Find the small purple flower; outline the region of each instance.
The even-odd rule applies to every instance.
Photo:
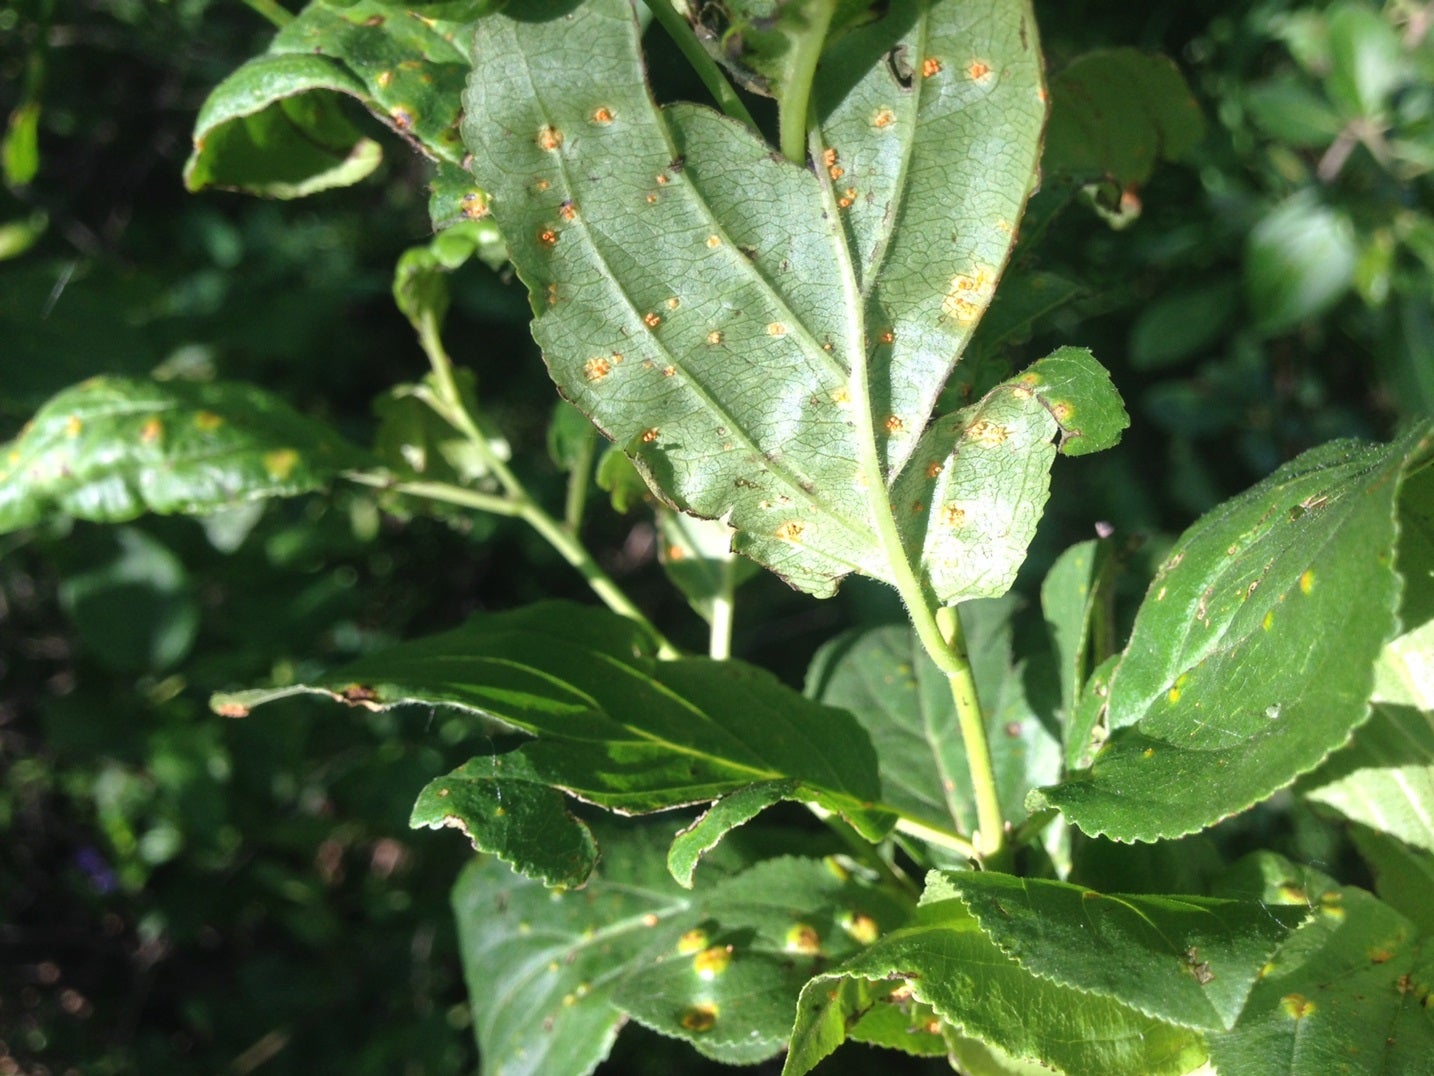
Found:
[[[94,846],[86,845],[77,850],[74,856],[74,863],[85,875],[97,893],[106,894],[114,891],[118,885],[117,877],[101,853]]]

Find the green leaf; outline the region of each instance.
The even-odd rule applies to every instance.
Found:
[[[638,1021],[663,1034],[683,1038],[704,1055],[731,1064],[751,1063],[777,1055],[789,1042],[798,995],[813,972],[845,959],[906,919],[909,909],[888,895],[815,859],[790,857],[766,861],[698,893],[683,923],[654,931],[654,944],[628,971],[613,1001]]]
[[[1092,539],[1070,547],[1060,554],[1047,574],[1041,588],[1041,606],[1057,658],[1063,716],[1067,724],[1080,701],[1091,662],[1092,644],[1099,646],[1101,642],[1092,639],[1097,616],[1111,599],[1108,589],[1112,561],[1109,541]]]
[[[1411,847],[1394,837],[1360,825],[1351,825],[1348,830],[1353,842],[1374,873],[1376,894],[1394,910],[1407,917],[1426,935],[1434,934],[1434,905],[1427,897],[1434,889],[1434,855]]]
[[[538,312],[533,328],[558,387],[636,460],[649,483],[679,508],[735,526],[737,548],[813,594],[829,594],[850,570],[890,577],[862,476],[873,456],[882,461],[902,518],[935,482],[907,463],[952,366],[990,298],[1033,177],[1041,118],[1039,62],[1024,7],[1013,0],[895,5],[886,19],[846,34],[830,54],[833,81],[818,85],[823,151],[818,175],[778,158],[743,126],[695,106],[655,107],[645,85],[632,13],[616,0],[598,0],[556,18],[499,15],[480,21],[463,127],[478,179],[494,196],[493,209]],[[973,491],[1005,502],[1030,493],[1033,470],[1048,464],[1047,442],[1056,435],[1042,380],[1022,398],[1007,388],[1001,406],[1023,425]],[[978,563],[975,581],[943,561],[928,572],[943,599],[995,592],[1007,573]],[[908,548],[944,557],[947,526],[926,542],[924,518],[907,526]],[[895,47],[927,76],[904,80],[884,58]],[[928,441],[925,455],[945,457],[951,446]],[[952,235],[953,243],[932,247],[932,234]],[[869,414],[853,415],[857,402],[870,398]],[[1033,504],[1022,512],[1021,528],[1037,514]]]
[[[719,799],[698,819],[675,837],[668,851],[668,868],[674,878],[685,888],[691,888],[697,865],[701,858],[710,851],[733,829],[748,822],[762,811],[781,801],[798,799],[796,782],[785,780],[749,785]]]
[[[1322,762],[1368,715],[1375,659],[1394,631],[1399,581],[1394,570],[1396,507],[1405,470],[1430,452],[1427,424],[1388,446],[1338,442],[1307,452],[1246,493],[1214,509],[1181,537],[1152,583],[1109,686],[1108,721],[1112,733],[1089,770],[1033,795],[1033,806],[1055,805],[1085,832],[1125,840],[1154,840],[1193,832],[1253,804]]]
[[[1111,998],[1158,1019],[1192,1028],[1226,1030],[1233,1026],[1270,953],[1308,914],[1304,904],[1291,907],[1200,896],[1134,895],[1107,894],[1068,883],[987,872],[948,872],[944,877],[999,948],[1033,974],[1084,992]]]
[[[493,428],[477,401],[476,376],[468,368],[458,367],[452,371],[456,388],[468,414],[473,417],[488,443],[486,453],[441,415],[436,405],[441,396],[431,373],[418,383],[394,385],[374,400],[373,409],[380,421],[375,437],[375,452],[397,472],[409,471],[435,481],[468,484],[489,475],[489,454],[505,462],[511,457],[511,447],[501,433]],[[428,505],[434,511],[440,506]]]
[[[1246,873],[1264,874],[1263,895],[1268,899],[1304,898],[1317,910],[1311,921],[1281,946],[1267,964],[1234,1030],[1209,1037],[1212,1062],[1220,1072],[1307,1075],[1343,1071],[1416,1073],[1424,1070],[1434,1052],[1434,1018],[1428,1006],[1434,986],[1434,957],[1427,940],[1409,921],[1367,893],[1351,887],[1337,888],[1325,878],[1266,854],[1245,865]]]
[[[1345,294],[1353,280],[1359,252],[1353,224],[1343,212],[1320,203],[1313,191],[1304,190],[1274,207],[1252,230],[1246,246],[1244,276],[1247,299],[1257,327],[1269,333],[1283,332],[1327,310]]]
[[[338,64],[317,55],[265,56],[250,60],[221,83],[207,99],[196,121],[193,151],[184,168],[185,185],[190,192],[215,187],[280,198],[295,198],[361,181],[379,165],[382,153],[378,143],[364,137],[342,112],[340,95],[363,96],[363,86]]]
[[[39,119],[41,114],[41,102],[34,97],[21,103],[10,112],[3,137],[0,137],[0,171],[7,186],[14,188],[27,186],[38,172],[40,160],[38,144]]]
[[[495,859],[470,864],[459,878],[451,896],[484,1076],[586,1076],[608,1055],[624,1016],[611,1000],[628,962],[648,948],[655,925],[675,919],[687,909],[689,898],[667,877],[656,848],[644,856],[616,841],[606,842],[605,876],[593,879],[581,893],[558,896],[539,883],[519,877]]]
[[[1094,51],[1075,59],[1051,82],[1052,107],[1042,167],[1049,174],[1080,182],[1109,181],[1120,191],[1147,183],[1159,161],[1183,160],[1204,136],[1204,119],[1179,69],[1166,57],[1147,55],[1129,47]]]
[[[590,467],[596,432],[586,416],[564,400],[559,399],[556,403],[548,426],[546,442],[550,459],[562,472],[567,473],[586,461],[585,465]]]
[[[272,197],[291,198],[358,182],[378,167],[381,148],[358,131],[343,114],[342,97],[351,97],[427,156],[456,168],[463,155],[457,129],[460,93],[467,70],[466,23],[489,6],[485,1],[426,6],[421,13],[381,0],[314,0],[277,34],[267,53],[247,62],[211,93],[196,122],[194,149],[184,169],[186,187],[193,192],[213,185]],[[482,192],[474,192],[472,199],[459,203],[459,216],[481,217]]]
[[[1299,784],[1304,797],[1331,808],[1350,819],[1389,834],[1425,851],[1434,851],[1434,713],[1383,703],[1375,705],[1372,718],[1356,730],[1350,743]],[[1434,631],[1426,636],[1434,640]]]
[[[294,411],[280,399],[249,385],[226,383],[155,382],[117,378],[95,378],[61,392],[42,407],[16,440],[0,448],[0,533],[29,526],[56,512],[101,522],[125,521],[148,511],[163,513],[204,513],[263,497],[289,496],[319,489],[343,470],[364,464],[365,456],[325,426]]]
[[[977,821],[967,760],[948,679],[934,665],[908,627],[892,626],[843,635],[819,650],[808,672],[806,691],[814,699],[846,707],[866,729],[876,749],[881,779],[881,801],[904,816],[940,833],[971,834]],[[1030,789],[1061,772],[1059,742],[1032,710],[1024,691],[1024,664],[1014,664],[1011,653],[1010,602],[975,602],[962,606],[962,618],[987,728],[1004,816],[1015,821],[1024,816],[1023,802]]]
[[[1380,12],[1366,3],[1346,3],[1335,5],[1327,19],[1331,67],[1326,82],[1331,96],[1348,115],[1372,119],[1387,113],[1390,95],[1406,76],[1406,55],[1398,33]]]
[[[1270,137],[1293,146],[1305,148],[1320,148],[1330,145],[1344,124],[1323,95],[1317,92],[1303,79],[1286,75],[1251,87],[1244,101],[1252,121]]]
[[[393,288],[394,299],[399,308],[421,334],[428,318],[436,329],[442,326],[449,304],[447,275],[475,257],[495,268],[507,259],[502,239],[491,220],[465,220],[441,231],[427,245],[410,248],[401,255],[395,269]]]
[[[638,625],[611,612],[551,601],[508,613],[477,616],[461,628],[365,657],[316,683],[215,696],[219,712],[241,715],[254,705],[294,694],[317,693],[376,710],[406,704],[451,706],[481,714],[537,737],[505,757],[528,779],[546,782],[606,808],[633,813],[711,801],[752,784],[791,779],[797,786],[795,797],[839,812],[870,839],[880,839],[891,820],[877,802],[876,761],[866,734],[846,712],[806,700],[764,671],[739,662],[690,659],[657,662],[651,641]]]
[[[606,1055],[622,1021],[629,1016],[666,1035],[685,1039],[703,1054],[731,1063],[749,1063],[775,1055],[786,1043],[799,990],[821,963],[844,959],[904,919],[908,911],[888,896],[811,859],[768,860],[691,894],[677,888],[663,869],[660,847],[633,834],[604,834],[604,865],[583,892],[557,895],[491,862],[467,868],[453,895],[484,1073],[581,1076]]]
[[[1137,368],[1148,370],[1162,369],[1197,355],[1221,339],[1231,318],[1238,310],[1238,283],[1228,280],[1221,280],[1207,285],[1181,288],[1159,299],[1146,308],[1135,321],[1130,338],[1131,363]]]
[[[1184,1074],[1204,1061],[1205,1051],[1197,1033],[1156,1020],[1110,999],[1079,991],[1032,974],[1004,954],[982,931],[961,900],[929,891],[913,921],[827,974],[816,977],[803,989],[784,1076],[801,1076],[842,1043],[848,1025],[875,1006],[907,1007],[912,999],[928,1005],[960,1034],[991,1045],[1015,1059],[1036,1059],[1065,1072],[1139,1076]]]
[[[566,810],[563,795],[529,773],[522,756],[492,756],[473,759],[448,775],[430,782],[421,792],[411,814],[410,827],[454,827],[466,833],[476,850],[492,852],[523,874],[553,888],[582,886],[597,863],[597,845],[589,829]]]

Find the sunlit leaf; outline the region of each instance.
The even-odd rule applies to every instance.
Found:
[[[257,388],[239,384],[95,378],[61,392],[41,408],[17,439],[0,448],[0,532],[26,527],[55,512],[106,523],[131,519],[147,511],[162,513],[203,513],[264,497],[289,496],[319,489],[343,470],[363,464],[367,457],[322,423],[299,414],[280,399]]]

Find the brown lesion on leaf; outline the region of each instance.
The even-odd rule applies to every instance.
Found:
[[[592,111],[589,116],[590,122],[602,126],[613,123],[614,113],[608,108],[604,106],[599,106]]]
[[[775,533],[776,537],[784,541],[799,542],[807,526],[802,522],[793,520],[785,522],[778,527]]]
[[[645,430],[641,435],[641,439],[644,444],[651,444],[657,441],[660,436],[660,429],[653,427]]]
[[[381,708],[381,701],[376,690],[368,685],[357,683],[352,683],[335,694],[338,699],[348,704],[376,710]]]
[[[964,435],[965,439],[982,445],[986,447],[992,447],[1002,444],[1008,439],[1009,429],[1003,425],[983,419],[979,419],[966,428]]]
[[[612,369],[612,365],[609,359],[603,356],[590,357],[584,364],[583,372],[586,379],[590,382],[597,382],[608,376]]]

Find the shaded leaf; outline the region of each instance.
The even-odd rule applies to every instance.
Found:
[[[944,876],[994,943],[1031,973],[1084,992],[1112,998],[1153,1017],[1191,1028],[1228,1029],[1233,1026],[1271,951],[1307,916],[1307,908],[1197,896],[1108,894],[1054,880],[1015,877],[993,872],[949,872]]]
[[[664,508],[658,509],[659,557],[668,578],[683,594],[696,612],[711,624],[714,616],[715,603],[720,600],[729,601],[735,589],[758,570],[756,563],[731,552],[733,530],[719,520],[705,520]]]
[[[1396,838],[1361,825],[1351,825],[1349,835],[1374,874],[1376,895],[1394,910],[1407,917],[1426,935],[1434,934],[1434,905],[1427,896],[1434,891],[1434,855],[1408,845]]]
[[[1375,658],[1394,631],[1398,584],[1394,569],[1395,515],[1403,472],[1430,451],[1427,425],[1386,446],[1336,442],[1308,452],[1244,494],[1216,508],[1182,535],[1151,585],[1109,686],[1108,721],[1112,734],[1089,770],[1033,795],[1033,805],[1055,805],[1084,831],[1125,840],[1152,840],[1192,832],[1255,803],[1321,762],[1368,716]]]
[[[1352,282],[1359,253],[1353,223],[1339,210],[1319,203],[1312,190],[1299,192],[1273,208],[1251,231],[1246,247],[1244,277],[1249,306],[1257,326],[1268,332],[1282,332],[1327,310],[1345,294]]]
[[[473,759],[455,771],[428,784],[419,794],[410,818],[411,827],[456,827],[466,834],[477,851],[492,852],[522,874],[550,886],[580,886],[586,881],[597,861],[597,845],[589,829],[566,810],[563,795],[526,771],[522,757],[490,756]]]
[[[1102,590],[1102,576],[1108,576],[1106,569],[1111,562],[1109,542],[1093,539],[1072,546],[1062,552],[1048,572],[1041,588],[1041,606],[1058,662],[1062,709],[1067,723],[1074,712],[1082,694],[1090,664],[1093,625],[1100,603],[1111,600]]]
[[[365,455],[322,424],[299,414],[278,398],[250,385],[227,383],[156,382],[118,378],[94,378],[59,393],[41,408],[17,439],[0,448],[0,533],[28,526],[56,512],[105,523],[131,519],[147,511],[163,513],[203,513],[264,497],[289,496],[319,489],[342,471],[365,463]]]
[[[967,761],[948,679],[935,667],[908,626],[892,626],[843,635],[819,650],[808,672],[806,691],[811,697],[847,708],[866,729],[876,749],[882,784],[881,801],[908,818],[939,832],[971,835],[977,820]],[[1014,821],[1024,816],[1023,801],[1031,788],[1061,772],[1058,740],[1033,712],[1024,692],[1023,668],[1011,659],[1010,602],[975,602],[963,606],[961,612],[982,708],[986,717],[998,789],[1005,816]]]
[[[852,569],[886,579],[886,558],[873,523],[873,496],[861,484],[873,457],[885,463],[900,518],[933,481],[910,466],[900,478],[947,374],[991,296],[1032,178],[1040,123],[1039,66],[1023,7],[1015,2],[896,4],[884,20],[847,34],[839,44],[862,62],[839,68],[861,81],[843,97],[824,84],[818,108],[826,150],[818,175],[778,158],[740,124],[695,107],[655,108],[643,81],[635,25],[625,5],[603,0],[555,18],[498,16],[480,21],[463,131],[537,312],[534,331],[560,389],[635,459],[652,486],[686,512],[731,521],[738,548],[812,593],[827,594]],[[965,477],[973,490],[1008,503],[1024,497],[1016,532],[1033,523],[1041,499],[1027,496],[1049,462],[1048,440],[1077,434],[1051,420],[1055,396],[1088,391],[1037,372],[1023,398],[1011,388],[1001,398],[1029,436],[1011,436],[997,468]],[[973,563],[973,581],[954,559],[931,564],[928,573],[942,598],[996,593],[1008,586],[1006,564]],[[885,59],[894,35],[929,54],[918,86],[904,87]],[[955,559],[944,531],[928,537],[922,520],[907,528],[908,549]],[[926,442],[927,456],[947,455],[953,438]],[[1079,375],[1101,393],[1099,369],[1088,362]],[[954,236],[949,250],[928,241],[937,232]],[[957,66],[974,49],[986,58]],[[852,414],[868,397],[871,414]]]
[[[871,840],[881,837],[891,820],[877,802],[876,762],[867,736],[848,713],[804,699],[764,671],[741,663],[693,659],[658,662],[645,632],[633,622],[607,611],[552,601],[507,613],[476,616],[461,628],[366,657],[312,684],[215,696],[215,708],[237,715],[258,704],[294,694],[317,693],[376,710],[405,704],[448,705],[482,714],[537,737],[504,757],[522,773],[610,809],[639,813],[713,800],[752,784],[791,779],[799,797],[839,812]]]
[[[1048,173],[1084,182],[1108,180],[1121,190],[1146,183],[1159,161],[1182,161],[1204,136],[1204,119],[1183,77],[1171,60],[1126,47],[1091,52],[1074,60],[1051,82],[1052,108],[1042,165]]]

